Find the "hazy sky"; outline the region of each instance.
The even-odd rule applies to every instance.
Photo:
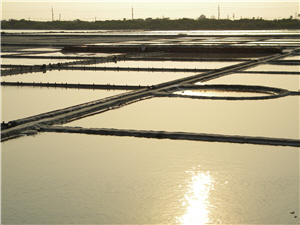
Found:
[[[21,1],[1,0],[1,19],[19,19],[47,21],[52,21],[52,6],[53,8],[54,20],[73,20],[77,19],[89,21],[99,20],[128,19],[132,19],[132,7],[133,9],[133,19],[153,17],[151,18],[156,18],[169,17],[170,19],[185,18],[191,18],[196,19],[202,14],[209,18],[213,17],[218,18],[218,6],[220,6],[220,18],[224,19],[228,18],[233,20],[233,14],[236,19],[244,18],[261,17],[265,19],[277,19],[293,17],[299,13],[299,0],[282,1],[268,0],[261,0],[253,1],[248,0],[230,1],[225,0],[213,1],[193,0],[195,1],[147,1],[143,0],[137,1],[102,1],[98,0],[90,1],[72,1],[68,0],[62,1]]]

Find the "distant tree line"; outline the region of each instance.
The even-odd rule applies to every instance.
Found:
[[[81,20],[67,21],[50,21],[46,22],[25,20],[15,20],[13,19],[1,21],[1,29],[29,29],[64,30],[102,30],[125,29],[161,30],[253,30],[276,29],[300,29],[300,20],[289,18],[290,19],[272,20],[267,20],[252,18],[254,19],[227,20],[223,19],[219,20],[213,19],[207,19],[203,14],[197,19],[193,19],[185,18],[173,20],[166,18],[160,18],[154,19],[150,18],[129,20],[125,19],[121,20],[111,20],[90,22]]]

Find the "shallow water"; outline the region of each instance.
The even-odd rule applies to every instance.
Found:
[[[179,98],[154,98],[123,107],[117,110],[113,110],[66,124],[66,126],[74,126],[104,128],[131,129],[140,130],[170,131],[206,133],[215,134],[256,136],[299,139],[299,100],[298,96],[290,96],[276,99],[262,100],[236,100],[232,101],[224,100],[211,100]]]
[[[1,58],[1,64],[16,65],[38,65],[49,64],[49,63],[53,64],[61,62],[75,61],[74,60],[62,59],[41,59],[35,58],[37,59],[24,58],[20,59],[16,58]]]
[[[299,39],[296,37],[294,38],[278,38],[265,40],[268,42],[293,42],[300,43]]]
[[[258,74],[257,74],[235,73],[237,74],[232,74],[215,79],[205,82],[205,84],[233,84],[250,85],[254,85],[279,88],[286,89],[290,91],[298,91],[300,87],[300,76],[298,75],[290,75]]]
[[[300,42],[294,41],[271,41],[267,40],[269,41],[263,41],[251,42],[251,44],[253,44],[261,46],[269,46],[267,45],[274,46],[296,46],[294,47],[300,46]]]
[[[300,55],[294,55],[296,56],[292,56],[286,57],[280,60],[300,60]]]
[[[255,67],[247,69],[246,71],[286,71],[299,72],[299,65],[271,65],[265,64],[263,65],[259,65]]]
[[[0,78],[2,81],[11,82],[33,82],[68,83],[101,84],[130,85],[152,85],[189,76],[191,76],[191,73],[182,73],[184,72],[176,73],[170,72],[156,73],[152,72],[112,71],[94,71],[64,70],[62,71],[54,70],[52,71],[48,71],[45,73],[41,73],[43,72],[29,74],[8,76]]]
[[[258,92],[237,91],[216,90],[212,90],[206,89],[204,90],[187,90],[174,92],[174,94],[191,96],[195,96],[214,97],[257,97],[270,95],[268,93]]]
[[[2,223],[21,224],[179,224],[202,224],[206,223],[219,224],[290,224],[298,222],[288,211],[295,211],[298,216],[299,179],[298,148],[200,142],[160,140],[120,137],[48,133],[50,134],[40,134],[34,137],[25,137],[2,143]]]
[[[97,64],[97,66],[118,67],[132,67],[159,68],[174,68],[203,69],[215,69],[227,66],[238,64],[239,62],[206,62],[197,61],[199,62],[180,61],[182,62],[174,61],[119,61],[116,63],[105,63]]]
[[[125,92],[123,91],[92,90],[65,89],[61,88],[19,87],[15,87],[1,86],[1,120],[6,122],[26,117],[71,106],[99,99],[118,94]]]

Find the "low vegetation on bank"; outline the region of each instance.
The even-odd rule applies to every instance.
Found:
[[[252,18],[254,19],[227,20],[223,19],[221,20],[204,18],[199,17],[199,19],[191,19],[185,18],[173,20],[167,18],[159,19],[160,18],[154,19],[150,18],[144,19],[124,20],[115,20],[97,21],[91,22],[79,20],[69,21],[50,21],[46,22],[25,20],[13,20],[15,19],[1,21],[1,29],[36,29],[79,30],[100,30],[123,29],[133,29],[156,30],[253,30],[276,29],[300,29],[300,20],[289,18],[290,19],[272,20],[267,20]]]

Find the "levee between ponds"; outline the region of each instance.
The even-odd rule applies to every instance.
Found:
[[[208,134],[202,133],[175,132],[157,131],[133,130],[116,129],[94,128],[71,127],[49,126],[41,126],[40,129],[41,132],[47,132],[70,133],[97,135],[122,136],[135,137],[146,138],[161,139],[184,140],[197,141],[220,142],[234,143],[247,144],[270,145],[281,146],[300,147],[300,141],[298,140],[278,138],[262,137],[243,136],[233,135]]]
[[[145,88],[149,87],[148,86],[128,85],[114,85],[106,84],[108,85],[100,84],[84,84],[64,83],[45,83],[39,82],[41,83],[23,82],[1,82],[1,86],[10,86],[29,87],[38,87],[57,88],[67,88],[80,89],[107,90],[137,90]]]
[[[170,45],[122,45],[96,45],[74,46],[67,46],[61,51],[66,52],[81,52],[116,53],[141,52],[158,52],[162,51],[166,53],[185,53],[218,54],[229,54],[227,53],[236,54],[275,54],[282,53],[281,48],[275,47],[253,46],[226,46],[214,45],[210,46],[204,45],[178,45],[174,44]]]

